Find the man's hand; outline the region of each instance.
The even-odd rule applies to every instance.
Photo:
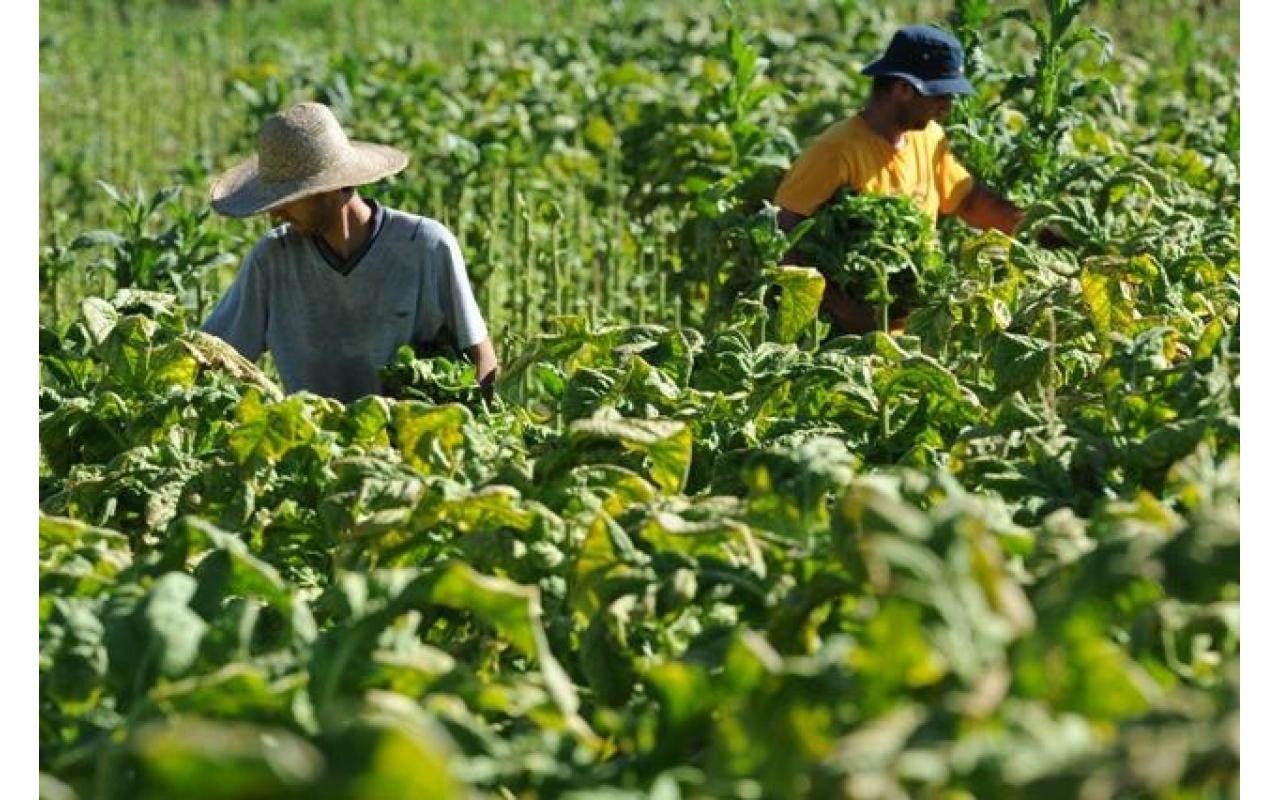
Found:
[[[979,183],[975,184],[955,212],[965,223],[980,230],[995,229],[1012,236],[1025,215],[1023,211],[1012,203]]]
[[[879,326],[874,307],[867,303],[855,301],[839,289],[831,280],[827,278],[821,309],[830,315],[835,323],[839,334],[861,334],[876,330]]]
[[[490,340],[486,339],[475,345],[467,348],[467,354],[475,367],[478,384],[487,400],[492,397],[493,387],[499,372],[499,366],[495,351]]]
[[[1055,227],[1051,225],[1045,225],[1036,233],[1036,241],[1038,245],[1047,249],[1060,249],[1072,247],[1072,242]]]

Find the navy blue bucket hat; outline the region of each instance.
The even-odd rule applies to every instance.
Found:
[[[895,33],[882,57],[863,68],[862,75],[896,77],[905,80],[924,96],[975,94],[975,90],[963,74],[964,53],[959,41],[949,33],[933,25],[913,25],[902,28]]]

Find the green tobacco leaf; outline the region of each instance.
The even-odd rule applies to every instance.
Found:
[[[104,299],[96,297],[89,297],[81,302],[81,313],[88,331],[93,342],[98,345],[103,344],[119,320],[120,315],[116,308]]]
[[[775,325],[778,340],[785,343],[791,343],[812,326],[817,316],[825,288],[825,280],[817,270],[809,267],[797,267],[785,266],[768,270],[766,277],[782,289]]]
[[[376,395],[368,395],[357,400],[346,407],[342,423],[342,430],[347,441],[352,444],[388,445],[389,441],[387,431],[392,419],[392,404],[387,398]]]
[[[209,618],[215,615],[226,597],[232,596],[257,598],[277,609],[290,623],[295,638],[303,643],[315,640],[316,626],[308,605],[281,577],[275,568],[253,555],[244,540],[200,518],[188,516],[176,520],[167,532],[165,547],[165,563],[174,569],[182,569],[190,559],[199,558],[194,574],[200,584],[191,605]]]
[[[263,667],[251,664],[232,662],[209,674],[195,676],[174,682],[162,682],[151,690],[149,698],[165,715],[189,715],[221,718],[260,719],[273,718],[285,723],[289,720],[293,691],[302,687],[300,679],[290,679],[273,684]]]
[[[1132,331],[1135,309],[1125,282],[1132,262],[1117,263],[1115,259],[1098,258],[1085,263],[1079,277],[1083,299],[1090,319],[1097,335],[1099,349],[1107,356],[1111,350],[1110,336],[1113,332],[1128,333]]]
[[[1059,628],[1040,628],[1026,647],[1019,648],[1015,657],[1015,674],[1022,696],[1047,698],[1055,709],[1075,712],[1096,720],[1119,720],[1142,713],[1149,708],[1158,690],[1153,681],[1106,632],[1106,612],[1086,606]]]
[[[692,663],[676,661],[660,663],[644,672],[643,679],[652,688],[660,705],[663,728],[667,736],[678,735],[682,730],[692,726],[699,719],[710,715],[715,706],[716,695],[712,690],[710,678],[702,667]]]
[[[537,590],[502,579],[479,574],[461,562],[453,562],[434,580],[429,597],[431,602],[472,612],[493,627],[528,657],[538,656],[541,627],[538,623],[540,616]]]
[[[459,471],[465,443],[464,425],[472,421],[473,417],[470,411],[460,404],[432,405],[417,401],[403,401],[396,404],[393,410],[393,427],[397,443],[407,463],[429,475],[440,475],[451,477]]]
[[[542,625],[542,613],[538,590],[499,578],[481,575],[462,562],[452,562],[433,578],[428,598],[430,602],[472,612],[496,629],[528,657],[537,659],[548,691],[571,727],[581,734],[589,734],[589,730],[577,716],[578,698],[570,679],[552,653]]]
[[[616,599],[608,608],[599,609],[580,638],[579,649],[579,662],[598,704],[608,707],[623,706],[631,696],[636,677],[632,654],[627,642],[626,630],[636,599],[633,594]]]
[[[99,347],[99,352],[108,369],[108,378],[111,383],[138,393],[159,390],[171,385],[189,387],[194,383],[198,366],[197,362],[184,347],[174,341],[157,347],[154,341],[159,328],[156,322],[140,315],[130,315],[120,319]]]
[[[1209,423],[1200,417],[1163,424],[1152,431],[1140,443],[1126,454],[1133,463],[1144,469],[1158,469],[1165,468],[1193,452],[1209,430]]]
[[[741,566],[760,576],[764,575],[765,565],[761,551],[752,534],[749,526],[732,516],[743,512],[742,504],[733,498],[709,497],[692,504],[677,499],[669,506],[653,508],[643,525],[643,538],[657,551],[671,551],[694,557],[707,556],[718,558],[734,566]]]
[[[571,607],[586,614],[593,614],[599,602],[598,589],[611,576],[627,570],[627,564],[635,564],[640,554],[626,532],[608,513],[598,513],[590,524],[587,535],[580,546],[572,571],[573,578],[569,597]]]
[[[447,523],[463,534],[504,529],[511,529],[521,533],[528,533],[539,515],[554,517],[552,513],[538,504],[526,503],[518,491],[511,486],[490,486],[456,499],[447,500],[441,503],[421,506],[413,515],[413,527],[432,527],[441,522]]]
[[[1192,356],[1197,359],[1205,359],[1211,357],[1225,333],[1226,328],[1221,318],[1215,318],[1206,325],[1197,342]]]
[[[97,597],[113,585],[118,575],[134,562],[128,537],[112,530],[90,526],[81,522],[63,517],[48,516],[42,513],[39,520],[40,584],[42,595],[46,592],[62,597],[80,596]]]
[[[41,597],[40,673],[41,695],[74,707],[80,703],[92,704],[103,689],[109,666],[108,652],[104,640],[105,628],[97,613],[97,601],[90,598]]]
[[[107,230],[92,230],[79,235],[70,243],[69,248],[73,250],[87,249],[93,247],[104,246],[112,248],[123,248],[126,244],[125,239],[113,231]]]
[[[114,549],[128,547],[128,537],[114,530],[92,526],[81,521],[64,517],[46,515],[42,513],[39,517],[39,544],[42,556],[55,547],[85,545],[104,544]]]
[[[241,722],[218,722],[192,717],[181,716],[147,725],[137,731],[130,740],[130,748],[139,760],[146,786],[144,797],[157,799],[179,797],[195,800],[245,800],[249,798],[301,798],[310,796],[309,790],[317,786],[325,771],[324,757],[311,745],[287,729],[264,727]]]
[[[1051,347],[1049,342],[1025,335],[1002,333],[997,336],[991,355],[995,374],[996,393],[999,398],[1031,387],[1043,376],[1049,363]]]
[[[391,693],[378,691],[368,693],[358,716],[333,739],[329,771],[324,781],[334,796],[356,800],[381,800],[385,798],[421,798],[425,800],[463,800],[471,795],[454,775],[453,767],[458,761],[458,755],[444,730],[415,701]]]
[[[563,392],[560,407],[561,413],[566,420],[574,420],[591,416],[605,404],[615,386],[622,377],[617,369],[605,370],[585,367],[575,371],[567,382]]]
[[[151,644],[150,652],[156,660],[161,674],[170,677],[180,676],[194,663],[201,640],[208,624],[189,606],[197,591],[197,581],[186,573],[170,572],[157,579],[141,611],[141,622],[148,634]]]
[[[888,536],[917,541],[924,541],[932,531],[927,515],[902,500],[896,486],[888,481],[871,477],[854,479],[837,503],[831,528],[835,543],[835,553],[848,572],[855,577],[867,575],[869,570],[874,573],[870,577],[881,584],[888,580],[887,567],[883,556],[876,552],[874,544],[881,537]]]
[[[262,395],[256,388],[246,392],[236,410],[237,426],[228,434],[228,445],[237,462],[243,465],[252,462],[276,463],[288,450],[312,440],[319,430],[312,417],[312,411],[304,396],[296,395],[279,402],[264,405]]]
[[[867,622],[857,647],[850,656],[850,664],[859,677],[864,688],[868,714],[880,714],[890,710],[904,690],[919,688],[939,683],[949,671],[946,661],[931,642],[929,633],[922,621],[923,610],[919,605],[888,597],[873,618]]]
[[[683,488],[692,458],[693,434],[688,425],[682,422],[669,420],[591,418],[573,422],[569,429],[571,439],[579,441],[601,439],[617,442],[627,451],[642,453],[646,458],[650,477],[666,492],[676,494]]]

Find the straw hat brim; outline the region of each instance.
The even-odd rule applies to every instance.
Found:
[[[404,169],[408,162],[408,155],[393,147],[360,141],[351,141],[343,160],[316,174],[299,179],[276,182],[264,181],[260,176],[257,154],[229,170],[216,180],[210,190],[210,202],[216,212],[231,217],[245,217],[269,211],[281,205],[306,196],[347,187],[368,184],[397,173]]]

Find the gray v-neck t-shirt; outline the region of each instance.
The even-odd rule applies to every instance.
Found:
[[[439,221],[383,207],[384,221],[361,258],[343,275],[328,262],[315,241],[282,224],[257,242],[222,299],[201,328],[226,341],[251,362],[270,350],[288,393],[308,391],[347,402],[381,391],[378,372],[403,344],[423,345],[444,338],[465,349],[488,339],[488,331],[470,286],[462,253],[454,236]]]

